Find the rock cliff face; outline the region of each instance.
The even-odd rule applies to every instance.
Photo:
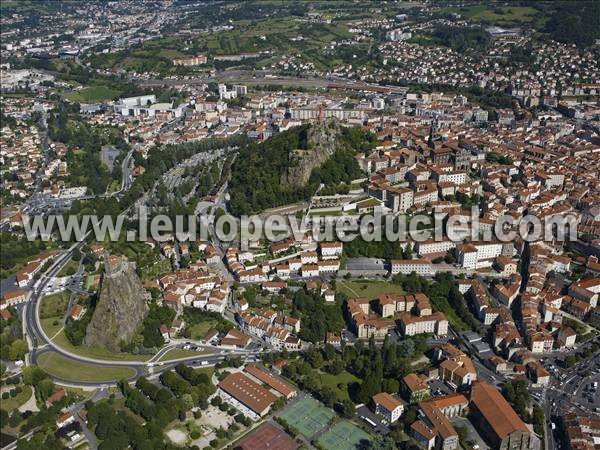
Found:
[[[335,152],[339,147],[338,134],[339,136],[339,125],[334,121],[329,121],[325,124],[311,125],[307,132],[306,143],[307,141],[306,149],[297,149],[289,158],[293,162],[292,166],[288,168],[287,172],[281,175],[281,185],[303,186],[307,184],[313,169],[319,167],[327,161]]]
[[[140,280],[135,271],[135,264],[129,261],[124,257],[105,255],[105,273],[103,279],[99,298],[92,319],[87,327],[84,345],[102,347],[115,352],[120,350],[119,346],[121,342],[129,342],[148,312],[148,307],[144,298],[144,290]]]

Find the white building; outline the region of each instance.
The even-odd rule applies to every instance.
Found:
[[[426,276],[431,275],[432,271],[431,268],[432,266],[430,261],[418,259],[419,260],[391,260],[391,273],[394,275],[400,273],[407,275],[413,272],[419,275]]]
[[[404,410],[404,406],[403,402],[390,394],[385,392],[375,394],[372,398],[373,403],[375,407],[375,413],[382,415],[389,424],[396,422],[401,416]]]

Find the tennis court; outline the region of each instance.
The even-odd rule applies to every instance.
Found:
[[[288,424],[298,430],[305,438],[309,439],[327,426],[335,414],[333,411],[323,406],[316,400],[309,398],[305,398],[298,401],[286,409],[281,416]]]
[[[330,430],[322,435],[318,440],[318,444],[327,450],[355,450],[360,448],[364,448],[364,441],[368,441],[372,442],[371,436],[350,422],[345,420],[343,420],[334,425]]]

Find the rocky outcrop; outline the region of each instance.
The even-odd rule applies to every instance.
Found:
[[[336,121],[332,120],[322,124],[312,125],[306,130],[306,149],[296,149],[290,157],[291,164],[286,173],[283,173],[280,180],[282,185],[305,186],[309,180],[312,170],[324,164],[340,147],[338,138],[339,132],[339,126]]]
[[[144,296],[144,290],[140,280],[135,270],[135,263],[129,262],[125,257],[105,255],[105,273],[103,279],[99,298],[92,318],[87,328],[84,345],[102,347],[115,352],[120,350],[120,343],[129,342],[146,316],[148,309]]]

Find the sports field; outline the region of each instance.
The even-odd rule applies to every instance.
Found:
[[[280,415],[288,424],[298,430],[299,433],[309,440],[313,436],[326,427],[335,415],[333,411],[323,406],[316,400],[308,398],[304,398],[293,404]]]
[[[356,450],[362,448],[367,448],[366,443],[368,442],[372,442],[371,436],[347,420],[343,420],[334,425],[330,430],[322,435],[317,441],[320,446],[327,450]]]

